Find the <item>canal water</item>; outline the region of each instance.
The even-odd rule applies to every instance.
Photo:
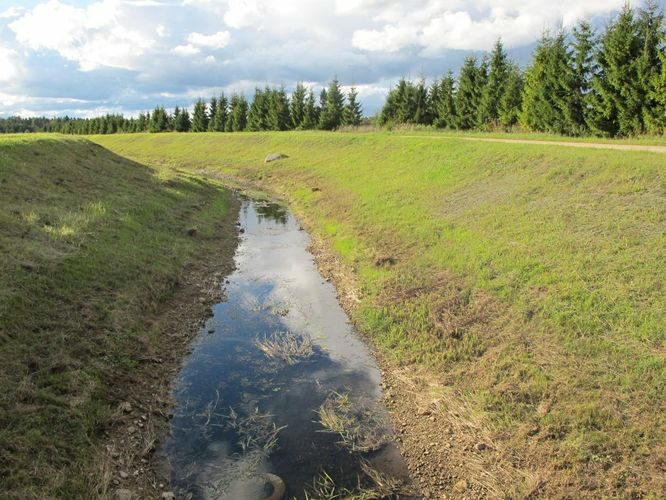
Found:
[[[213,313],[193,345],[193,353],[185,360],[174,390],[177,405],[172,419],[170,436],[162,451],[169,465],[172,485],[179,498],[254,500],[279,497],[286,487],[284,498],[318,498],[326,488],[347,493],[377,486],[371,477],[380,474],[396,483],[409,481],[406,467],[394,442],[385,411],[380,404],[380,373],[366,346],[360,340],[337,301],[334,287],[322,279],[308,250],[309,238],[286,207],[270,202],[243,199],[239,219],[241,238],[235,257],[236,268],[223,285],[225,300],[213,307]]]

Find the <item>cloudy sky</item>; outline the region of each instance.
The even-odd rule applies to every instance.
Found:
[[[255,85],[285,85],[289,91],[298,80],[319,87],[336,74],[344,85],[357,85],[367,114],[375,112],[390,85],[401,76],[433,78],[458,67],[465,55],[489,49],[500,35],[513,58],[524,64],[543,29],[574,25],[579,18],[589,18],[602,27],[626,0],[95,0],[0,0],[0,115],[62,115],[89,116],[109,112],[133,114],[160,104],[168,107],[190,105],[196,97],[236,91],[251,96]]]

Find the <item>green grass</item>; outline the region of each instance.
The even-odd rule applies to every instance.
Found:
[[[243,183],[254,183],[287,199],[312,232],[325,238],[352,275],[361,301],[352,313],[356,322],[394,364],[424,368],[473,406],[496,431],[496,439],[517,453],[523,466],[548,479],[546,491],[553,495],[568,491],[576,495],[639,494],[660,496],[664,491],[663,457],[666,452],[666,297],[663,284],[666,271],[666,156],[654,153],[579,149],[534,145],[471,142],[454,138],[444,141],[386,133],[295,133],[119,135],[93,138],[118,154],[149,164],[215,171]],[[289,155],[287,160],[263,165],[264,155],[277,152]],[[374,259],[382,254],[395,257],[396,265],[376,267]]]
[[[0,138],[0,358],[0,496],[4,498],[92,498],[101,492],[98,474],[101,434],[120,400],[131,392],[130,381],[141,357],[149,354],[161,343],[159,322],[147,323],[173,293],[175,284],[186,268],[217,248],[221,222],[232,216],[230,196],[216,184],[195,175],[141,165],[118,156],[86,140],[49,136],[8,136]],[[187,235],[188,228],[197,228],[196,238]]]

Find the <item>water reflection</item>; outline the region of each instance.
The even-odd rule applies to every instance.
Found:
[[[316,412],[331,393],[348,394],[354,402],[376,410],[380,418],[384,415],[378,406],[380,374],[365,345],[359,340],[338,303],[332,285],[323,282],[306,247],[309,241],[291,214],[283,207],[272,203],[243,200],[240,221],[244,234],[236,255],[236,270],[230,277],[225,292],[228,301],[214,306],[213,316],[200,336],[178,379],[175,394],[178,404],[172,423],[172,435],[164,450],[171,465],[173,485],[182,497],[251,499],[266,498],[275,486],[256,481],[267,472],[284,480],[290,497],[302,498],[304,489],[324,470],[339,486],[352,488],[357,485],[360,472],[359,460],[364,457],[339,445],[340,436],[324,432]],[[313,339],[312,355],[293,364],[268,356],[258,348],[256,342],[274,333],[286,331]],[[390,456],[393,471],[406,476],[406,469],[390,441],[375,457]]]

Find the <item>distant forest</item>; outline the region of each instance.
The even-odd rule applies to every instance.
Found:
[[[574,136],[589,135],[616,137],[666,133],[666,33],[663,12],[654,0],[649,0],[644,8],[634,9],[627,4],[602,33],[597,33],[588,21],[582,21],[570,32],[545,33],[537,45],[530,65],[524,70],[509,59],[501,41],[497,41],[492,52],[481,58],[467,57],[456,78],[452,71],[428,86],[424,79],[414,82],[402,79],[389,92],[381,111],[372,121],[379,126],[388,128],[405,125],[464,130],[507,130],[518,129]],[[336,78],[315,98],[313,90],[299,83],[290,97],[283,88],[257,88],[250,104],[242,94],[197,100],[192,112],[176,107],[171,113],[160,107],[132,119],[113,114],[91,119],[69,118],[14,118],[0,119],[0,132],[57,132],[75,134],[101,134],[143,132],[176,132],[294,130],[318,129],[333,130],[343,126],[358,127],[363,121],[363,112],[355,88],[345,94]]]

